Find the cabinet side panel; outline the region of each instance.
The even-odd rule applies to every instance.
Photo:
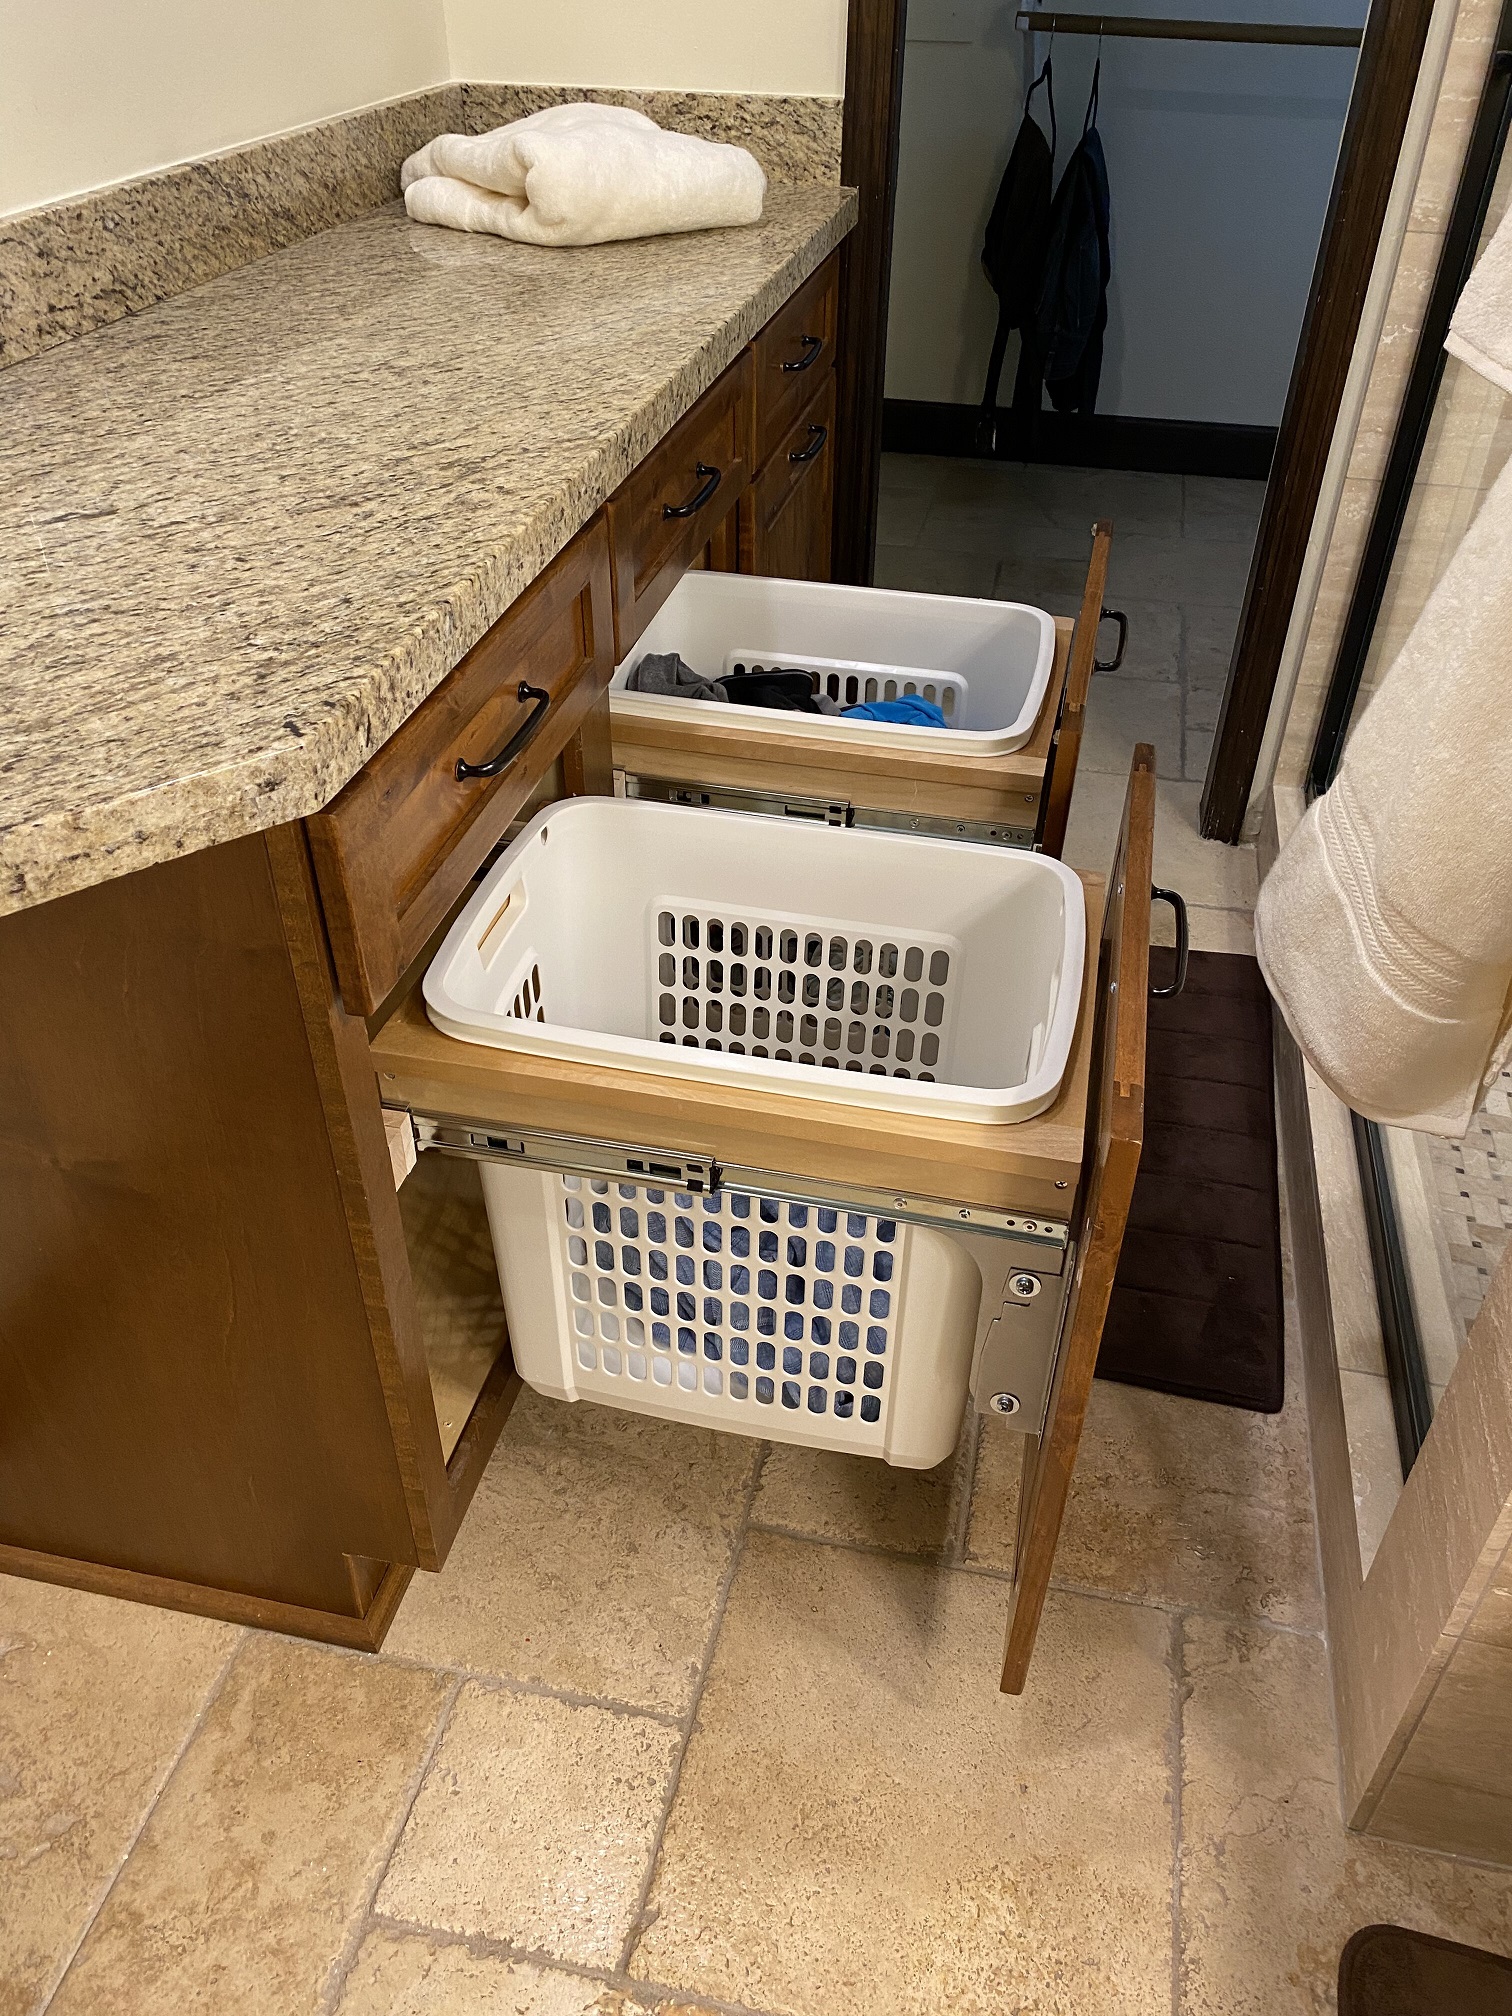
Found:
[[[416,1558],[356,1259],[264,838],[256,837],[166,863],[0,921],[0,1539],[16,1546],[346,1613],[358,1608],[346,1553],[399,1562]]]

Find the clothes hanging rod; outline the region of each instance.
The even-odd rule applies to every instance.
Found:
[[[1359,48],[1362,32],[1355,28],[1149,17],[1107,16],[1023,8],[1016,15],[1016,27],[1054,33],[1128,38],[1349,48]]]

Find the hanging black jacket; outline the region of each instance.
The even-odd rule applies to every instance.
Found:
[[[1065,169],[1052,206],[1045,270],[1036,310],[1036,345],[1042,359],[1045,384],[1057,411],[1087,413],[1095,411],[1107,317],[1107,289],[1111,273],[1109,241],[1110,194],[1105,160],[1096,123],[1100,63],[1095,72],[1082,136]]]
[[[1049,238],[1055,123],[1051,66],[1048,59],[1026,96],[1023,117],[987,224],[982,251],[982,266],[1001,304],[982,403],[982,428],[991,433],[1008,339],[1015,328],[1021,333],[1021,351],[1014,398],[1014,410],[1038,408],[1040,374],[1034,350],[1035,321]],[[1029,110],[1033,94],[1044,84],[1053,137],[1048,141]]]

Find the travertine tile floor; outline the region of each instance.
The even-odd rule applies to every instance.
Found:
[[[1304,1419],[1294,1365],[1285,1412],[1270,1418],[1099,1384],[1028,1692],[1013,1701],[995,1691],[1013,1543],[1018,1448],[1002,1424],[967,1422],[955,1459],[926,1476],[523,1397],[442,1574],[413,1582],[382,1656],[365,1657],[0,1577],[0,2016],[632,2016],[643,2009],[846,2016],[1303,2016],[1330,2009],[1339,1948],[1356,1926],[1385,1917],[1512,1953],[1512,1874],[1348,1835],[1340,1820]],[[1152,619],[1134,632],[1126,709],[1088,742],[1067,851],[1078,866],[1105,867],[1123,802],[1128,742],[1176,721],[1189,774],[1162,784],[1155,872],[1188,894],[1199,947],[1245,949],[1255,888],[1253,857],[1197,839],[1193,714],[1205,649],[1227,661],[1218,604],[1159,598],[1243,576],[1237,553],[1205,567],[1176,551],[1147,484],[1204,505],[1192,545],[1244,546],[1255,500],[1154,478],[1080,499],[1073,524],[1100,509],[1149,543]],[[969,496],[955,498],[952,543],[917,548],[931,582],[991,592],[1001,559]],[[895,543],[929,530],[934,494],[901,515],[916,470],[888,485]],[[1040,549],[1077,594],[1081,548],[1062,556]]]
[[[926,1476],[523,1397],[446,1571],[417,1580],[380,1658],[344,1653],[20,1581],[0,1580],[0,2013],[147,2016],[230,2010],[262,2016],[626,2016],[647,2007],[801,2015],[1303,2016],[1330,2008],[1339,1947],[1357,1925],[1387,1917],[1512,1952],[1512,1875],[1347,1835],[1339,1811],[1301,1400],[1294,1378],[1285,1412],[1272,1419],[1099,1384],[1029,1691],[1016,1701],[996,1693],[1017,1485],[1016,1445],[1001,1424],[967,1424],[955,1459]]]

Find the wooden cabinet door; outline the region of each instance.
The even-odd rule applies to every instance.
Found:
[[[1080,1188],[1075,1269],[1043,1431],[1026,1441],[1012,1590],[1001,1687],[1004,1692],[1022,1692],[1035,1643],[1093,1380],[1102,1332],[1128,1217],[1142,1144],[1151,894],[1156,784],[1154,750],[1145,744],[1136,746],[1123,818],[1111,872],[1100,939],[1085,1152]]]
[[[1073,639],[1060,710],[1053,735],[1041,801],[1041,823],[1037,843],[1043,851],[1060,858],[1065,842],[1091,678],[1095,669],[1098,628],[1102,618],[1113,526],[1109,521],[1098,521],[1093,528],[1093,547]]]
[[[829,580],[831,571],[836,381],[831,371],[817,395],[783,437],[741,505],[741,572],[791,579]]]

